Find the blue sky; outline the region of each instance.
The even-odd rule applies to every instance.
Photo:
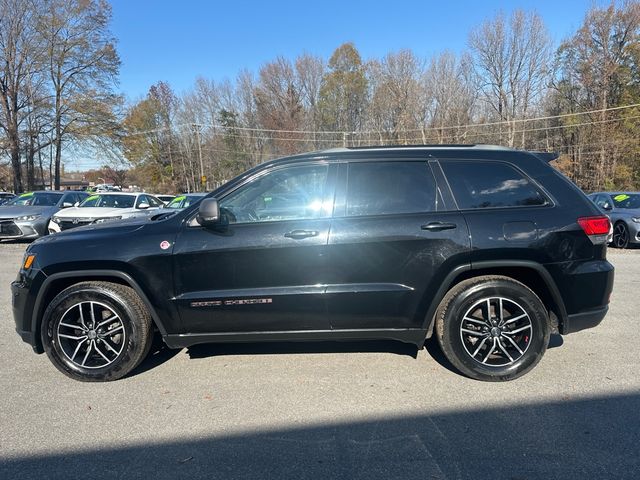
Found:
[[[234,78],[240,69],[247,68],[256,72],[262,64],[280,55],[293,58],[306,51],[327,58],[343,42],[353,41],[364,59],[380,57],[391,51],[409,48],[423,58],[447,49],[457,51],[464,50],[469,30],[500,11],[507,13],[516,8],[537,11],[543,18],[553,38],[558,42],[567,37],[579,27],[586,11],[594,2],[587,0],[540,0],[502,1],[498,0],[454,1],[404,1],[368,2],[327,0],[323,1],[249,2],[242,1],[150,0],[112,0],[113,12],[112,32],[118,40],[118,50],[122,60],[120,89],[132,100],[143,97],[151,85],[160,80],[168,81],[177,93],[189,89],[198,75],[219,80],[226,77]]]

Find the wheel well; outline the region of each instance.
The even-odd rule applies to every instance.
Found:
[[[65,289],[77,283],[88,281],[103,281],[131,287],[124,279],[118,277],[105,275],[88,275],[80,277],[64,277],[52,280],[48,285],[43,297],[37,306],[38,310],[35,314],[37,319],[34,332],[35,345],[37,353],[43,353],[44,351],[41,340],[41,326],[44,313],[47,307],[56,296]]]
[[[476,277],[488,275],[500,275],[509,277],[520,282],[532,290],[540,299],[547,309],[551,323],[552,332],[555,333],[562,330],[563,308],[558,303],[554,297],[549,286],[540,273],[533,268],[516,266],[512,267],[499,267],[475,269],[465,271],[456,276],[447,289],[449,291],[462,281]],[[432,320],[428,333],[429,337],[432,334],[434,323]]]

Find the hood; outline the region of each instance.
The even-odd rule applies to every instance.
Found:
[[[5,219],[14,218],[27,215],[35,215],[50,216],[60,209],[56,206],[19,206],[9,205],[11,206],[2,205],[0,208],[0,219]]]
[[[69,218],[89,218],[93,219],[126,215],[136,211],[134,208],[123,208],[101,207],[71,207],[59,211],[55,216],[62,219]]]
[[[78,227],[38,238],[32,245],[36,245],[69,240],[83,240],[97,239],[101,241],[106,238],[113,237],[127,236],[143,228],[149,223],[148,217],[138,218],[134,217],[115,222],[109,222]]]

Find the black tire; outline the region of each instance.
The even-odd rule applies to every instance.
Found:
[[[436,315],[436,333],[441,348],[446,357],[460,372],[474,379],[485,381],[507,381],[520,377],[535,367],[545,353],[549,341],[550,331],[547,310],[534,292],[521,283],[509,277],[497,276],[482,276],[466,280],[453,287],[445,296],[439,306]],[[499,327],[504,321],[508,324]]]
[[[41,335],[44,348],[50,360],[62,373],[76,380],[90,382],[112,381],[121,378],[133,370],[147,355],[152,343],[152,321],[146,306],[132,288],[123,285],[98,281],[89,281],[72,285],[57,295],[50,304],[44,314]],[[102,323],[106,326],[98,328]]]
[[[612,243],[614,247],[624,249],[628,248],[630,239],[629,236],[629,230],[625,222],[618,222],[614,225],[613,234],[613,239]]]

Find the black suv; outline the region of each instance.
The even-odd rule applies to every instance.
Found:
[[[136,367],[148,352],[155,329],[171,349],[209,342],[393,339],[421,346],[434,333],[447,357],[462,373],[480,380],[510,380],[533,368],[545,352],[552,330],[565,334],[598,325],[607,312],[615,272],[606,259],[606,240],[611,224],[576,186],[547,164],[556,155],[485,146],[422,146],[414,147],[334,149],[275,160],[248,171],[211,193],[200,203],[180,211],[161,212],[148,219],[85,227],[40,239],[28,247],[17,279],[12,285],[14,314],[18,333],[39,353],[46,351],[55,366],[70,377],[88,382],[119,379]]]

